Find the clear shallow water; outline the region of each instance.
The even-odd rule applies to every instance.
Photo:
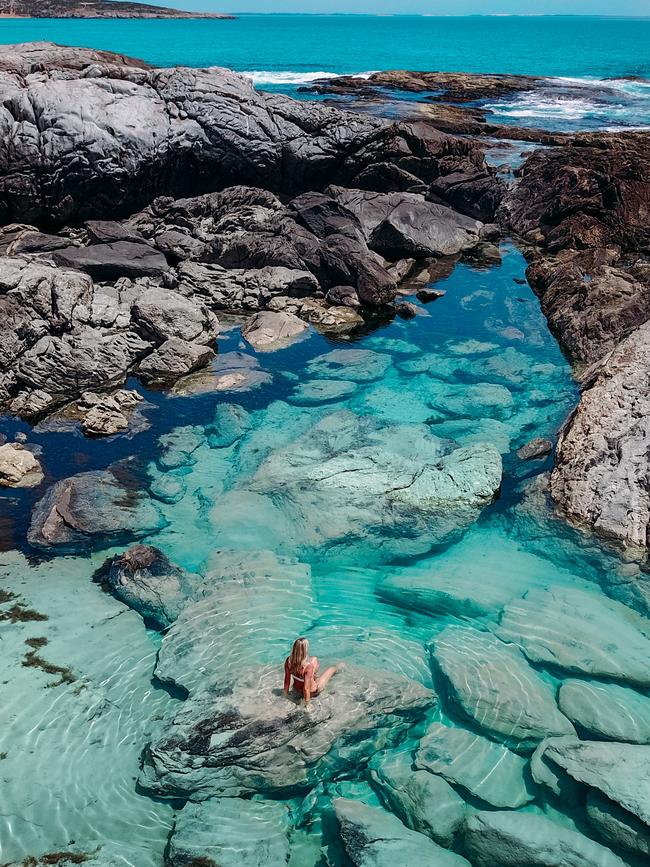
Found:
[[[570,369],[549,333],[533,292],[518,283],[526,267],[520,252],[505,244],[502,265],[488,270],[461,264],[440,284],[448,293],[412,321],[395,320],[353,341],[333,341],[316,334],[282,351],[257,357],[273,380],[257,390],[229,395],[210,392],[184,397],[147,393],[150,429],[132,439],[92,444],[68,434],[39,433],[30,437],[43,447],[43,462],[58,477],[130,454],[138,456],[145,474],[160,476],[158,436],[203,434],[219,404],[230,399],[250,412],[252,428],[231,448],[198,447],[191,465],[168,473],[182,473],[187,493],[176,505],[161,505],[169,526],[148,540],[185,568],[205,572],[224,562],[224,550],[235,549],[234,561],[270,571],[270,583],[253,608],[230,605],[225,619],[209,600],[197,607],[190,621],[201,640],[186,663],[183,677],[200,682],[218,671],[236,671],[254,662],[280,664],[295,632],[306,632],[324,663],[342,658],[441,688],[441,703],[428,720],[471,732],[477,729],[447,701],[427,649],[432,639],[453,623],[494,633],[505,605],[537,587],[583,593],[579,603],[608,604],[605,591],[618,596],[627,569],[592,543],[552,520],[545,505],[521,494],[545,464],[521,464],[513,451],[532,436],[552,436],[577,398]],[[131,867],[160,866],[176,805],[153,801],[136,788],[140,752],[177,700],[151,680],[161,637],[146,630],[140,618],[105,593],[90,579],[109,552],[30,563],[15,551],[0,556],[0,588],[17,596],[0,606],[2,612],[17,603],[48,616],[47,620],[0,624],[4,666],[0,744],[0,862],[71,846],[92,852],[98,846]],[[496,445],[505,460],[502,495],[458,541],[414,558],[407,539],[396,534],[394,563],[377,561],[375,535],[351,553],[305,544],[299,519],[289,536],[282,522],[248,507],[251,481],[260,468],[319,420],[343,410],[373,419],[379,426],[408,425],[419,439],[424,428],[452,448],[483,441]],[[296,388],[314,376],[322,355],[336,349],[353,352],[362,347],[388,359],[382,377],[356,382],[356,392],[340,400],[308,406],[295,404]],[[312,816],[292,838],[294,867],[318,865],[321,828],[318,800]],[[37,653],[75,679],[24,664],[32,638],[49,639]],[[612,612],[607,637],[642,622],[631,606]],[[357,782],[340,782],[337,792],[376,803],[360,769]],[[539,797],[524,810],[543,813],[573,828],[577,817],[558,811]],[[220,351],[249,351],[234,329],[222,337]],[[436,599],[414,604],[404,588],[436,588]],[[30,495],[21,494],[15,536],[22,539]],[[553,691],[567,675],[541,667],[538,676]],[[173,640],[159,658],[159,673],[174,663]],[[309,805],[288,800],[296,825]],[[281,565],[275,554],[297,557],[303,566]],[[401,749],[416,749],[418,732],[413,731]],[[16,426],[5,419],[2,427],[10,434]],[[309,522],[309,506],[305,499],[304,526]]]
[[[40,40],[112,50],[138,57],[158,65],[223,66],[247,73],[259,88],[301,97],[298,88],[324,76],[342,74],[366,74],[374,70],[399,69],[508,73],[563,77],[565,81],[536,93],[489,106],[496,122],[569,131],[610,127],[650,127],[650,19],[545,17],[533,18],[301,15],[244,15],[234,21],[138,21],[0,20],[0,43]],[[570,80],[575,78],[593,80],[593,92],[570,93]],[[640,82],[608,81],[632,76],[647,80]],[[595,92],[598,85],[612,88],[606,96]]]

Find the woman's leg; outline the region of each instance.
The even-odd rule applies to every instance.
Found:
[[[329,666],[321,675],[316,678],[315,683],[315,692],[321,692],[334,675],[339,671],[341,666]]]

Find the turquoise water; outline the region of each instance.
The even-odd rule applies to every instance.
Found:
[[[219,570],[266,576],[253,604],[226,594],[191,604],[183,626],[162,637],[92,580],[105,558],[123,549],[47,558],[24,543],[31,507],[42,490],[0,494],[0,643],[4,673],[0,681],[0,864],[14,864],[44,853],[99,850],[111,866],[160,867],[181,800],[150,798],[138,785],[142,749],[166,730],[168,717],[183,706],[177,690],[163,688],[162,681],[193,687],[259,665],[276,665],[279,687],[283,660],[297,631],[307,634],[324,665],[342,658],[376,672],[400,675],[439,692],[440,702],[424,722],[433,734],[449,730],[467,746],[454,759],[455,788],[472,810],[493,808],[526,788],[521,773],[493,790],[489,781],[495,768],[483,756],[505,741],[526,764],[531,749],[508,726],[508,698],[489,692],[495,671],[520,699],[529,687],[553,706],[564,682],[582,680],[595,689],[650,664],[643,636],[650,635],[650,596],[636,564],[626,562],[553,516],[541,486],[552,459],[523,464],[515,450],[534,437],[553,437],[579,397],[570,367],[550,333],[533,292],[523,282],[526,261],[508,241],[501,246],[502,263],[489,266],[462,262],[436,286],[447,293],[410,320],[377,321],[349,339],[331,339],[316,332],[276,353],[255,353],[242,339],[236,323],[223,326],[217,362],[241,351],[258,365],[257,388],[219,392],[210,371],[176,394],[152,392],[133,382],[144,396],[145,430],[103,442],[1,418],[0,433],[25,432],[40,449],[47,482],[130,458],[133,477],[142,488],[171,481],[180,489],[178,502],[158,504],[167,526],[147,539],[183,568],[209,576]],[[290,76],[402,66],[604,77],[648,73],[648,22],[578,20],[490,20],[247,16],[237,22],[0,22],[4,41],[46,38],[119,50],[162,63],[218,63],[257,72],[259,86],[296,87]],[[497,498],[454,532],[438,533],[448,515],[438,515],[424,531],[383,501],[375,477],[445,459],[460,449],[497,449],[504,465]],[[281,799],[290,822],[291,867],[325,867],[321,847],[328,847],[331,867],[345,867],[328,816],[330,798],[340,794],[380,805],[363,762],[335,773],[342,756],[333,755],[334,781]],[[490,711],[473,717],[459,707],[429,646],[450,626],[472,630],[466,653],[455,665]],[[594,838],[577,803],[561,803],[534,785],[517,815],[537,814]],[[481,658],[473,648],[495,634],[526,649],[536,634],[555,657],[531,662]],[[247,413],[248,424],[233,444],[219,449],[209,440],[218,408],[232,403]],[[422,729],[413,728],[398,747],[410,762],[418,748]],[[633,683],[627,690],[639,707],[650,708],[648,689]],[[170,442],[193,450],[172,468],[167,456]],[[596,123],[616,122],[616,108],[608,102]],[[316,381],[322,397],[306,401],[305,387]],[[348,480],[327,486],[330,472]],[[583,115],[573,119],[578,128],[593,122]],[[536,109],[506,106],[501,113]],[[632,855],[622,863],[641,867]]]

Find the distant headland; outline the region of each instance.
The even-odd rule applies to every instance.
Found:
[[[233,20],[235,16],[218,13],[189,12],[170,8],[123,0],[0,0],[0,18],[75,18],[80,19],[103,18],[128,19],[143,18],[156,18],[191,19],[195,18],[224,19]]]

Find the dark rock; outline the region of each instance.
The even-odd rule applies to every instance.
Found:
[[[354,308],[360,307],[360,301],[356,290],[350,286],[333,286],[328,292],[325,299],[328,303],[339,306],[344,306]]]
[[[127,491],[111,471],[93,471],[79,474],[55,483],[34,506],[28,536],[29,544],[41,548],[52,548],[66,550],[84,550],[116,544],[129,539],[136,539],[161,529],[165,524],[164,518],[145,493],[135,490]]]
[[[175,338],[188,342],[193,342],[203,345],[209,344],[219,334],[219,324],[215,315],[202,304],[171,290],[163,288],[152,288],[140,294],[131,309],[132,318],[135,326],[149,339],[158,342],[162,342]]]
[[[136,611],[148,622],[160,629],[165,629],[174,622],[202,579],[198,576],[191,575],[170,562],[160,550],[149,545],[137,544],[110,561],[106,582],[111,591],[117,598]]]
[[[553,450],[553,443],[550,439],[537,438],[530,441],[517,450],[517,457],[523,461],[543,459],[547,457]]]
[[[89,220],[84,224],[88,234],[92,241],[96,243],[113,243],[123,241],[138,243],[143,243],[144,239],[140,233],[125,224],[113,221],[103,220]]]
[[[399,316],[404,319],[411,319],[416,317],[421,310],[416,305],[409,302],[402,301],[395,305],[395,309],[398,315]]]
[[[355,214],[333,198],[320,193],[306,193],[292,200],[291,206],[297,213],[298,220],[319,238],[324,238],[332,234],[345,235],[358,239],[363,239],[363,232],[360,223]]]
[[[147,3],[133,2],[129,0],[74,0],[70,2],[66,0],[0,0],[0,13],[14,16],[31,18],[116,19],[152,19],[156,18],[179,19],[201,18],[228,19],[234,16],[212,13],[189,12]],[[124,62],[124,57],[106,52],[90,52],[86,50],[86,56],[94,57],[95,61]],[[44,58],[47,63],[47,43],[43,43],[44,49]]]
[[[8,251],[13,255],[18,255],[26,253],[45,253],[69,247],[69,239],[60,237],[56,235],[46,234],[37,231],[31,232],[27,231],[20,234],[10,246]]]
[[[436,300],[446,295],[446,291],[427,287],[417,291],[416,296],[421,302],[426,303]]]
[[[61,266],[83,271],[99,281],[109,281],[124,277],[136,278],[150,276],[162,279],[169,269],[165,257],[147,244],[130,241],[116,241],[112,243],[95,244],[89,247],[69,247],[54,251],[53,259]]]

